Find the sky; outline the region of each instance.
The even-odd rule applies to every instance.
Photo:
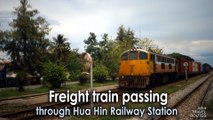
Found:
[[[97,35],[97,39],[100,40],[103,33],[108,33],[111,39],[115,39],[119,25],[124,25],[124,27],[132,29],[135,33],[136,37],[144,38],[146,37],[152,39],[159,47],[163,49],[166,54],[169,53],[176,52],[190,56],[196,60],[203,63],[207,62],[213,66],[213,1],[211,0],[56,0],[29,0],[29,2],[33,8],[39,10],[39,15],[45,18],[49,22],[51,30],[48,37],[51,39],[59,34],[63,34],[71,44],[72,49],[78,48],[80,52],[84,52],[84,43],[83,41],[89,37],[89,32],[93,32]],[[8,23],[11,22],[14,17],[11,13],[19,4],[19,0],[0,0],[0,30],[4,30],[9,29]],[[0,58],[5,54],[0,53]]]

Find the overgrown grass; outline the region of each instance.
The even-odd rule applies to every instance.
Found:
[[[11,97],[13,97],[25,95],[36,94],[41,93],[45,93],[49,91],[49,88],[45,87],[38,87],[40,88],[30,89],[24,89],[26,90],[22,92],[18,92],[18,90],[14,89],[7,89],[0,91],[0,99]],[[83,89],[87,89],[90,88],[90,83],[87,83],[83,85],[78,84],[74,84],[66,85],[62,86],[60,89],[56,89],[57,91],[61,91],[68,90],[75,91]],[[93,86],[96,87],[111,85],[117,84],[117,81],[106,80],[108,81],[101,83],[99,83],[94,81]]]
[[[17,103],[19,104],[13,103],[8,104],[0,105],[0,114],[5,114],[14,110],[14,107],[16,110],[20,110],[28,107],[28,105],[24,104]]]
[[[40,88],[30,89],[26,89],[25,91],[21,92],[19,92],[19,91],[15,89],[11,89],[7,90],[7,89],[0,91],[0,99],[5,98],[19,96],[32,94],[43,93],[48,92],[49,89],[45,87],[38,87]]]
[[[205,107],[206,106],[208,111],[213,111],[213,98],[209,100],[205,103]]]
[[[90,83],[88,83],[81,85],[78,83],[79,84],[67,85],[63,86],[62,89],[63,90],[78,91],[76,90],[86,89],[90,88]],[[93,87],[98,87],[110,85],[115,85],[119,83],[116,81],[108,80],[104,82],[99,83],[101,82],[94,81],[93,83]]]
[[[161,87],[154,89],[152,90],[159,93],[165,92],[169,94],[173,93],[181,89],[184,89],[189,85],[195,82],[199,79],[207,75],[208,74],[203,74],[201,75],[200,75],[190,78],[187,80],[182,80],[178,82],[174,83],[176,84],[171,84],[165,85]]]

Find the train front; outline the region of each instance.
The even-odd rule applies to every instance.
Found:
[[[119,72],[119,87],[124,88],[145,88],[148,86],[149,82],[150,70],[150,66],[151,64],[149,60],[148,61],[149,56],[148,52],[144,50],[140,49],[131,49],[122,53],[121,58]]]

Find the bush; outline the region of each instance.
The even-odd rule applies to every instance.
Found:
[[[73,81],[77,81],[78,80],[80,75],[81,75],[81,71],[80,70],[78,71],[71,71],[70,73],[69,80]]]
[[[114,82],[118,76],[117,73],[113,72],[115,73],[110,73],[110,75],[109,75]]]
[[[107,80],[108,72],[107,68],[103,65],[102,64],[98,64],[100,65],[95,66],[93,70],[94,78],[96,80],[98,81],[96,82],[103,82]]]
[[[60,88],[62,83],[66,81],[67,80],[65,68],[63,66],[54,64],[50,62],[43,65],[43,75],[44,81],[50,83],[51,87],[54,88]]]
[[[82,72],[79,77],[79,81],[81,85],[85,84],[88,80],[89,82],[90,77],[89,73],[85,72]]]

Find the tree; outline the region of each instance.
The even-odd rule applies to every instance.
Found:
[[[10,55],[10,56],[13,61],[20,61],[21,55],[20,57],[19,51],[20,51],[18,46],[17,43],[18,45],[17,41],[13,40],[12,35],[13,34],[9,31],[1,31],[0,34],[0,49],[3,51],[7,51],[7,54]],[[14,62],[16,63],[18,62]]]
[[[112,80],[116,80],[114,79],[118,76],[119,66],[120,55],[121,53],[118,49],[119,44],[116,41],[110,40],[107,43],[107,51],[104,52],[103,60],[102,61],[103,65],[105,65],[107,67],[109,75],[110,76]]]
[[[118,29],[116,40],[117,40],[119,44],[121,49],[124,50],[129,49],[135,47],[135,46],[138,41],[134,34],[134,31],[133,31],[129,28],[126,30],[122,24]]]
[[[97,59],[99,56],[99,49],[98,44],[95,33],[91,32],[89,34],[91,35],[86,39],[84,41],[85,45],[86,43],[85,49],[87,53],[90,53],[93,59],[93,60],[97,60]]]
[[[68,56],[68,59],[66,59],[66,63],[65,66],[68,71],[69,71],[70,75],[70,80],[74,80],[74,81],[78,79],[79,76],[83,70],[83,64],[81,58],[81,56],[78,52],[78,50],[71,50],[70,54],[66,55]]]
[[[97,63],[102,63],[102,60],[103,62],[105,58],[104,58],[106,54],[109,50],[110,49],[109,42],[108,34],[104,33],[102,36],[102,40],[98,42],[98,43],[96,47],[96,54],[95,61],[99,62]]]
[[[120,53],[117,49],[117,47],[120,45],[116,43],[119,41],[114,41],[109,39],[108,36],[108,34],[104,33],[102,36],[102,41],[99,42],[101,57],[100,62],[98,63],[102,64],[107,67],[108,73],[110,74],[107,74],[111,77],[112,81],[113,79],[114,81],[118,74],[119,63],[119,59]]]
[[[102,36],[102,41],[101,41],[97,44],[101,47],[99,48],[104,48],[102,49],[107,50],[107,45],[109,40],[108,35],[109,34],[104,33]]]
[[[16,8],[14,13],[16,17],[10,24],[12,28],[12,30],[8,33],[9,37],[9,39],[5,40],[4,43],[1,43],[3,47],[2,49],[8,53],[13,61],[18,67],[20,69],[33,73],[39,66],[43,57],[47,50],[46,51],[48,44],[49,46],[49,40],[44,37],[49,33],[50,30],[48,26],[49,26],[45,19],[37,15],[38,14],[38,10],[34,9],[33,10],[30,4],[29,4],[27,0],[20,0],[20,4],[21,5]]]
[[[162,54],[163,53],[163,49],[160,49],[154,42],[154,41],[148,38],[143,38],[145,39],[139,39],[139,40],[136,46],[139,48],[140,48],[153,52]]]
[[[118,29],[116,40],[120,41],[124,41],[126,37],[126,30],[122,24]]]
[[[57,64],[60,64],[65,61],[65,60],[67,56],[68,53],[69,55],[70,51],[70,43],[66,42],[67,40],[63,35],[59,34],[55,39],[55,37],[53,38],[54,42],[52,42],[52,44],[51,49],[50,47],[54,60],[54,62],[55,60]]]
[[[109,74],[108,74],[113,80],[117,77],[118,73],[119,61],[120,51],[118,51],[118,45],[119,47],[118,41],[114,41],[109,39],[108,36],[108,34],[104,33],[102,36],[102,40],[101,40],[98,42],[97,42],[95,33],[90,33],[90,36],[84,41],[86,45],[85,47],[87,52],[92,53],[93,61],[95,69],[97,65],[97,68],[99,65],[104,66],[105,66],[104,70],[106,67]]]

